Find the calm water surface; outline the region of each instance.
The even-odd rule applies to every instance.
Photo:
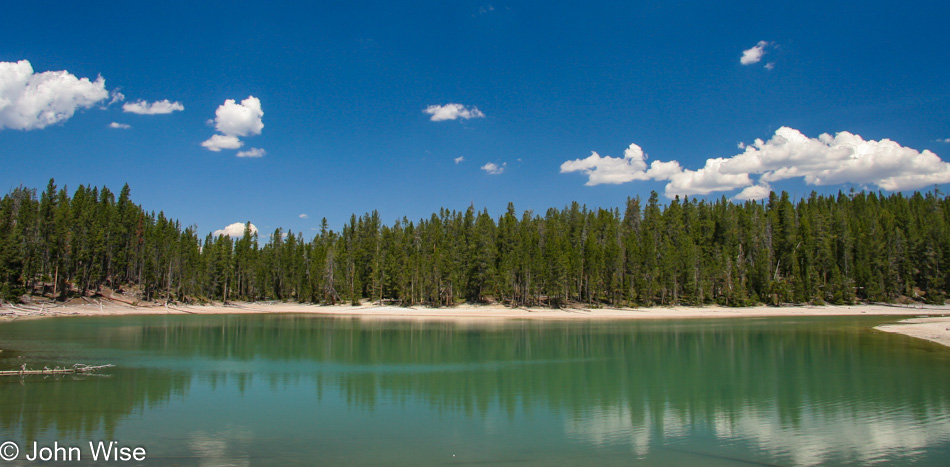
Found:
[[[950,349],[870,329],[882,318],[737,319],[716,321],[451,323],[360,320],[299,315],[246,315],[242,316],[166,316],[53,319],[0,323],[0,369],[14,369],[25,360],[30,366],[114,363],[105,376],[6,378],[0,380],[0,441],[87,446],[88,440],[112,440],[148,448],[147,465],[527,464],[544,465],[612,464],[771,465],[875,463],[937,465],[950,464]]]

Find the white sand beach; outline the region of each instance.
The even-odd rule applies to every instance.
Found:
[[[918,318],[903,320],[899,324],[884,325],[874,328],[882,331],[889,332],[898,333],[917,338],[923,339],[950,347],[950,317],[943,316],[941,317]]]

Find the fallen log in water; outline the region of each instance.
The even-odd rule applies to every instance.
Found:
[[[82,374],[93,373],[101,369],[115,367],[111,364],[101,365],[94,365],[96,366],[81,364],[77,363],[71,367],[56,367],[52,369],[45,367],[42,370],[28,369],[25,364],[18,370],[6,370],[0,371],[0,376],[14,376],[37,375],[73,374]]]

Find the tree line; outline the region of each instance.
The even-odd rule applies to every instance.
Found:
[[[100,294],[104,289],[135,291],[144,300],[195,302],[242,300],[279,300],[329,304],[371,301],[407,305],[450,306],[463,302],[495,302],[515,306],[635,306],[720,304],[730,306],[793,303],[836,303],[913,300],[942,304],[948,287],[950,258],[950,201],[938,191],[908,195],[856,192],[809,196],[793,202],[788,193],[771,193],[767,200],[741,202],[678,197],[663,205],[654,192],[645,202],[639,197],[628,198],[623,209],[589,209],[576,203],[540,214],[528,210],[519,215],[512,204],[497,218],[471,207],[463,211],[442,209],[428,218],[383,223],[377,211],[351,217],[339,232],[329,228],[324,218],[318,233],[308,241],[301,233],[277,229],[263,241],[248,223],[241,238],[207,234],[202,240],[196,229],[132,203],[128,184],[116,195],[108,189],[80,185],[71,195],[52,180],[37,199],[36,190],[18,186],[0,200],[0,300],[15,301],[26,295],[43,295],[59,299]]]

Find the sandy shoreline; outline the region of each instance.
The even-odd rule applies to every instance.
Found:
[[[359,306],[342,305],[328,306],[291,303],[245,303],[205,305],[132,306],[102,301],[101,307],[98,303],[46,307],[38,305],[0,306],[0,317],[6,320],[58,316],[108,316],[164,314],[197,314],[300,313],[317,315],[379,319],[444,320],[452,321],[521,319],[568,320],[684,319],[711,318],[837,316],[896,316],[917,317],[898,324],[877,327],[882,331],[899,333],[950,346],[950,308],[925,306],[907,307],[882,305],[757,307],[733,308],[712,306],[702,307],[614,308],[573,308],[557,310],[546,308],[511,308],[494,305],[461,305],[451,308],[403,307],[366,304]],[[938,318],[921,318],[922,315],[942,316]]]
[[[923,318],[918,318],[903,320],[900,323],[880,326],[874,328],[882,331],[896,333],[930,341],[950,347],[950,317],[945,316],[941,317]]]
[[[334,306],[276,302],[238,302],[230,304],[194,305],[171,304],[167,305],[134,306],[104,301],[100,303],[46,306],[34,305],[0,306],[0,314],[8,313],[7,317],[54,316],[101,316],[155,314],[236,314],[259,313],[299,313],[321,315],[406,318],[485,318],[508,319],[667,319],[690,318],[769,317],[816,316],[853,316],[866,315],[919,317],[923,315],[938,315],[950,317],[950,307],[867,305],[837,306],[787,306],[781,307],[759,306],[737,308],[713,306],[694,307],[688,306],[640,308],[512,308],[499,305],[474,305],[466,304],[445,308],[382,306],[365,303],[359,306],[339,305]]]

